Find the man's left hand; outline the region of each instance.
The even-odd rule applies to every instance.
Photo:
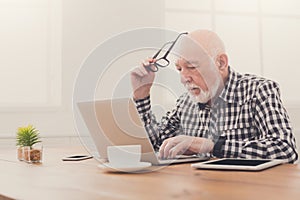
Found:
[[[160,148],[159,153],[160,158],[175,158],[177,155],[188,154],[206,153],[211,152],[214,146],[214,144],[211,140],[206,138],[189,136],[184,135],[180,135],[171,138],[165,139]]]

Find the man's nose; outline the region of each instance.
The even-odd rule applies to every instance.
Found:
[[[181,78],[182,83],[186,83],[191,82],[191,77],[189,73],[186,73],[188,72],[183,70],[180,72]]]

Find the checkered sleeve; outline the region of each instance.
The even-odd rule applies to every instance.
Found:
[[[164,116],[160,122],[157,121],[155,115],[152,113],[151,108],[150,96],[146,97],[146,98],[138,100],[135,101],[136,107],[141,118],[143,122],[145,128],[148,134],[153,146],[155,150],[158,150],[163,141],[164,140],[170,137],[172,137],[178,135],[182,130],[180,124],[180,119],[179,115],[180,111],[180,107],[181,107],[178,102],[176,108],[169,112]]]
[[[246,141],[225,140],[222,151],[225,157],[259,158],[278,159],[283,159],[290,163],[294,163],[298,158],[295,139],[292,133],[292,129],[289,118],[285,109],[283,106],[280,96],[279,86],[274,82],[270,81],[266,81],[260,85],[256,93],[256,97],[253,102],[252,111],[255,123],[259,133],[258,133],[256,137]]]

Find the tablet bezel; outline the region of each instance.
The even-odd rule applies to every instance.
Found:
[[[191,165],[193,168],[202,169],[208,169],[227,170],[237,170],[254,171],[258,171],[266,169],[284,163],[284,160],[274,159],[252,159],[234,158],[223,158],[219,159],[215,159],[199,163],[195,163]],[[222,161],[224,160],[240,160],[255,161],[259,160],[260,161],[268,161],[268,162],[254,166],[248,165],[227,165],[213,164],[218,161]]]

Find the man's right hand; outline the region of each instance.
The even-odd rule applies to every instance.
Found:
[[[147,66],[154,62],[155,62],[155,60],[151,58],[146,60],[139,66],[132,70],[131,75],[131,82],[133,90],[133,98],[136,100],[145,98],[150,95],[150,90],[152,86],[155,77],[155,73],[149,70],[147,70],[145,66]]]

